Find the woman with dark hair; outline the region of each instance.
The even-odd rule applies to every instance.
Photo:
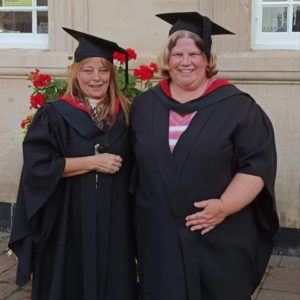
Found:
[[[252,293],[262,277],[272,250],[272,238],[279,225],[275,207],[274,188],[276,165],[276,153],[272,125],[264,112],[254,100],[226,80],[213,77],[217,74],[215,55],[211,52],[211,35],[232,33],[208,19],[195,12],[162,14],[158,16],[172,25],[167,43],[159,58],[160,71],[165,78],[156,86],[134,99],[131,114],[132,145],[136,160],[135,201],[135,221],[142,300],[170,299],[180,300],[250,300]]]
[[[130,103],[118,90],[115,71],[112,63],[114,51],[127,52],[113,42],[70,29],[63,29],[79,41],[69,73],[66,95],[60,99],[47,104],[37,112],[24,140],[23,147],[24,163],[9,247],[14,251],[18,258],[17,285],[24,285],[33,273],[32,300],[136,300],[136,279],[133,240],[132,236],[130,200],[127,190],[131,163],[128,133],[128,118]]]

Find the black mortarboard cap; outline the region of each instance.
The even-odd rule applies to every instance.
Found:
[[[205,53],[210,56],[211,45],[212,45],[211,35],[234,34],[234,33],[228,30],[213,22],[207,17],[202,15],[197,12],[177,12],[173,13],[169,13],[157,14],[156,16],[167,22],[172,25],[173,25],[169,32],[169,36],[175,32],[180,30],[184,30],[192,32],[200,36],[203,40]]]
[[[115,51],[119,52],[124,53],[126,57],[126,61],[125,78],[126,84],[128,84],[128,54],[126,50],[120,47],[117,43],[104,39],[82,32],[67,28],[63,27],[61,28],[65,31],[78,41],[79,43],[74,53],[74,61],[79,62],[85,58],[94,57],[102,57],[106,59],[111,62],[113,62],[113,55]]]

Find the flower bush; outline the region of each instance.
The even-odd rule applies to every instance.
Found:
[[[30,113],[22,120],[21,125],[22,132],[25,136],[27,130],[33,119],[36,110],[50,101],[53,101],[57,99],[65,93],[67,85],[67,81],[64,79],[58,79],[48,74],[44,74],[38,69],[33,70],[27,78],[32,82],[29,86],[33,91],[30,97]],[[133,74],[128,74],[128,85],[125,84],[125,54],[116,52],[114,54],[114,63],[117,73],[118,84],[120,89],[124,95],[131,99],[138,95],[152,86],[152,82],[150,81],[158,71],[158,66],[152,62],[148,65],[141,65],[133,71]],[[131,48],[127,48],[128,56],[128,60],[135,60],[137,56],[136,52]],[[136,87],[138,83],[140,87]]]
[[[124,95],[131,99],[138,95],[144,91],[152,87],[152,82],[150,81],[154,76],[154,74],[158,72],[158,67],[156,63],[152,62],[148,66],[144,65],[140,65],[138,68],[134,69],[133,74],[129,74],[128,79],[128,86],[125,85],[125,54],[116,52],[114,54],[114,63],[117,71],[118,77],[118,82],[120,90],[122,91]],[[128,54],[128,60],[134,60],[138,57],[136,53],[132,48],[127,48],[126,50]],[[140,88],[137,87],[137,80],[140,81]]]

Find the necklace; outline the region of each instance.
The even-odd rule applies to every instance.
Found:
[[[107,123],[103,120],[100,119],[97,112],[97,106],[92,107],[91,103],[90,102],[88,98],[87,104],[91,113],[91,116],[97,127],[101,130],[106,131],[108,127]]]

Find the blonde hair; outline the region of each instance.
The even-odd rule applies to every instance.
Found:
[[[121,92],[118,87],[117,80],[117,75],[114,67],[112,63],[104,58],[99,57],[99,59],[105,68],[107,68],[110,72],[110,77],[109,90],[108,94],[97,106],[97,115],[100,120],[104,120],[111,126],[115,122],[116,118],[115,112],[116,104],[116,99],[118,99],[120,103],[120,106],[125,116],[127,126],[129,122],[129,112],[131,103]],[[75,62],[69,67],[67,88],[65,96],[72,97],[76,97],[80,99],[87,108],[88,106],[87,95],[84,94],[79,85],[77,78],[78,73],[83,64],[84,64],[91,58],[87,58],[79,62]]]
[[[175,32],[171,35],[169,37],[166,43],[162,49],[158,57],[158,63],[160,71],[162,77],[169,79],[170,78],[169,69],[168,65],[170,56],[172,49],[176,46],[177,40],[184,37],[193,39],[197,47],[206,57],[208,64],[206,70],[206,74],[207,78],[211,78],[218,73],[216,60],[216,55],[211,52],[209,58],[204,50],[203,40],[196,34],[189,31],[181,30]]]

